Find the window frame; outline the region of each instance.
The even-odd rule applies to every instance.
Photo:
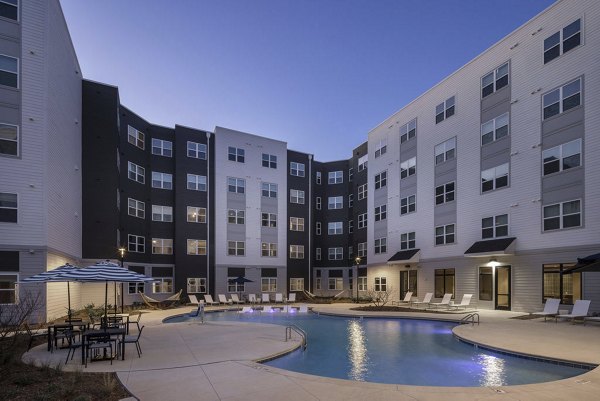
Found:
[[[173,142],[168,140],[157,138],[151,138],[151,154],[164,157],[169,157],[169,158],[173,157]],[[165,146],[165,144],[169,144],[169,146]],[[158,152],[154,150],[158,150]]]
[[[186,254],[192,256],[203,256],[207,255],[207,239],[186,239]]]
[[[583,220],[583,210],[582,203],[583,203],[581,198],[576,198],[576,199],[560,202],[558,202],[542,206],[542,232],[554,232],[567,229],[575,229],[584,227]],[[579,225],[570,225],[566,227],[564,223],[565,217],[573,216],[575,215],[579,215]],[[564,213],[565,204],[573,203],[574,202],[578,202],[578,213]],[[545,212],[546,208],[554,207],[555,206],[559,206],[559,214],[548,217],[545,216]],[[551,219],[558,219],[559,224],[558,228],[546,229],[546,221]]]
[[[328,197],[328,210],[336,210],[343,209],[343,196],[332,196]]]
[[[227,243],[227,256],[232,256],[241,257],[245,256],[245,241],[232,241],[228,240]]]
[[[203,175],[187,173],[186,178],[186,189],[194,191],[207,192],[207,177]]]
[[[358,200],[366,199],[368,195],[368,185],[366,182],[365,184],[358,186]]]
[[[387,252],[387,237],[379,237],[381,238],[374,239],[374,254],[378,255],[379,254],[386,254]]]
[[[304,259],[305,255],[304,250],[304,245],[302,245],[290,244],[289,249],[289,258],[292,259]]]
[[[377,292],[386,292],[387,290],[387,277],[385,276],[381,276],[379,277],[375,277],[374,280],[374,291]]]
[[[506,112],[481,124],[480,137],[480,142],[482,147],[493,143],[497,141],[510,135],[510,112]],[[507,127],[505,135],[498,136],[498,130],[504,127]],[[484,143],[484,137],[492,133],[491,140]],[[498,121],[503,119],[506,118],[506,125],[502,125],[498,126]],[[492,131],[484,131],[488,125],[491,125]]]
[[[165,238],[152,238],[151,240],[152,248],[151,253],[154,255],[173,255],[173,239]]]
[[[305,225],[304,218],[300,217],[296,217],[290,216],[289,225],[290,223],[290,231],[300,232],[304,232],[305,230]]]
[[[329,247],[328,250],[328,260],[343,260],[343,247]]]
[[[305,193],[303,190],[291,189],[290,190],[290,198],[289,202],[295,204],[305,204]]]
[[[547,294],[546,289],[547,291],[546,275],[556,275],[558,279],[559,292],[558,297],[560,299],[560,303],[564,305],[573,305],[574,301],[582,299],[583,293],[583,277],[581,272],[572,273],[571,275],[564,275],[562,272],[574,266],[574,263],[546,263],[542,265],[542,302],[544,303],[549,298],[555,298],[557,293]],[[565,278],[574,285],[573,280],[576,276],[579,283],[579,298],[576,298],[576,290],[571,287],[572,297],[571,302],[565,297],[569,295],[565,289]],[[546,272],[546,268],[558,268],[558,271],[552,271]],[[569,278],[565,276],[571,276]]]
[[[277,163],[278,165],[277,159],[277,155],[270,154],[266,153],[262,153],[261,165],[264,167],[273,169],[277,169]]]
[[[265,182],[261,182],[261,196],[263,197],[276,199],[278,195],[278,185],[274,183]]]
[[[242,178],[232,177],[227,177],[227,187],[228,187],[227,191],[228,193],[232,193],[245,194],[246,180]],[[233,191],[231,190],[234,189]]]
[[[568,52],[576,49],[584,44],[584,37],[583,33],[584,27],[584,21],[582,17],[581,17],[562,27],[557,31],[551,34],[544,39],[542,43],[542,60],[544,65],[548,64],[554,60],[559,58]],[[564,43],[568,40],[572,38],[577,35],[579,33],[579,43],[575,46],[567,50],[567,52],[564,51]],[[564,38],[564,30],[577,22],[579,22],[579,30],[573,34],[566,38]],[[546,48],[546,41],[556,35],[558,35],[558,43],[555,44],[548,48]],[[548,52],[558,46],[558,54],[551,58],[546,61],[546,53]]]
[[[376,159],[382,156],[387,153],[387,146],[388,142],[387,137],[378,141],[375,147],[374,156]]]
[[[480,81],[481,83],[480,91],[481,99],[483,99],[491,95],[501,89],[510,85],[510,62],[506,61],[496,68],[490,72],[482,76]],[[492,74],[492,82],[484,86],[484,79]],[[498,81],[499,81],[506,76],[507,78],[506,82],[498,88]],[[498,76],[499,70],[506,66],[506,74]],[[484,89],[488,87],[492,84],[492,91],[484,95]]]
[[[19,22],[20,20],[19,16],[20,6],[20,2],[17,0],[16,3],[18,4],[14,4],[3,0],[0,0],[3,4],[5,4],[9,7],[14,7],[15,9],[16,18],[12,18],[7,16],[0,16],[0,18],[2,18],[10,21]]]
[[[277,243],[273,243],[261,242],[261,257],[277,257]]]
[[[145,186],[145,168],[138,165],[130,161],[128,161],[128,179],[141,184]],[[133,175],[134,178],[132,178],[132,173]],[[132,169],[133,166],[133,171]]]
[[[583,77],[580,76],[542,94],[542,122],[561,115],[565,112],[583,106]],[[579,81],[579,87],[578,91],[564,98],[564,88],[578,81]],[[578,104],[570,107],[565,110],[564,105],[565,100],[571,98],[576,95],[578,95]],[[555,93],[558,92],[558,100],[546,106],[546,97]],[[557,112],[546,117],[546,110],[558,103],[558,110]]]
[[[10,144],[14,143],[16,153],[0,153],[1,156],[6,157],[15,157],[17,158],[21,156],[20,135],[20,129],[19,125],[12,124],[3,122],[0,122],[0,129],[4,127],[8,127],[15,128],[16,134],[16,139],[4,138],[0,138],[0,143],[4,142],[8,142]]]
[[[142,150],[145,150],[145,134],[137,129],[130,125],[128,125],[127,132],[127,142],[138,148]],[[141,142],[141,147],[140,145]]]
[[[304,278],[297,278],[291,277],[290,280],[289,291],[292,292],[296,292],[303,291],[305,287],[304,286]]]
[[[142,236],[134,234],[128,234],[128,252],[133,253],[145,253],[145,236]],[[132,247],[133,244],[133,249]]]
[[[245,210],[237,209],[227,209],[227,223],[229,224],[244,225],[245,223]]]
[[[416,232],[413,231],[411,232],[400,233],[400,249],[403,250],[409,250],[416,249]]]
[[[544,177],[560,173],[569,170],[583,166],[583,138],[578,138],[573,140],[572,140],[544,150],[542,150],[542,176]],[[578,153],[574,153],[564,157],[564,147],[577,141]],[[579,156],[578,160],[579,164],[575,166],[564,168],[564,159],[575,156],[577,155]],[[549,161],[545,161],[546,158],[544,154],[556,149],[558,149],[558,159]],[[558,162],[558,170],[546,173],[546,166],[554,162]]]
[[[240,148],[233,146],[228,146],[228,161],[230,161],[240,163],[245,163],[245,150],[244,148]]]
[[[501,189],[510,187],[510,163],[508,162],[503,164],[481,171],[481,183],[480,188],[481,194],[483,194]],[[493,173],[493,179],[484,179],[484,173],[492,174],[489,172]],[[503,169],[506,165],[506,174],[498,175],[498,169]],[[506,177],[506,184],[498,186],[498,181],[505,177]],[[490,182],[492,183],[492,187],[488,189],[484,189],[484,185]]]
[[[444,268],[442,269],[434,269],[434,297],[437,298],[442,298],[444,294],[448,293],[452,293],[452,299],[456,298],[455,297],[456,281],[456,268]],[[447,278],[452,277],[452,287],[450,292],[450,288],[447,288]],[[438,280],[435,279],[437,277],[442,277],[443,288],[438,288]]]
[[[328,172],[328,185],[332,185],[341,184],[344,182],[343,175],[343,171],[330,171],[332,172]]]
[[[441,103],[436,105],[435,116],[435,122],[436,124],[440,123],[454,115],[456,112],[456,95],[453,95]],[[442,117],[441,119],[437,118],[441,115]],[[452,104],[448,107],[449,102]],[[441,112],[440,110],[441,105]]]
[[[367,242],[362,242],[357,244],[357,256],[362,258],[367,256],[368,246],[367,247]]]
[[[456,202],[456,181],[451,181],[435,187],[434,194],[435,206],[440,205],[447,203]],[[442,188],[443,192],[438,193],[438,188]],[[452,185],[452,189],[448,189],[448,185]],[[452,199],[448,200],[448,199],[451,194]],[[438,198],[443,200],[440,202],[438,202]]]
[[[19,303],[19,279],[20,275],[19,271],[0,271],[0,277],[10,276],[15,278],[14,282],[8,279],[0,280],[0,281],[4,281],[9,282],[9,287],[11,282],[13,287],[5,288],[0,288],[0,293],[12,293],[14,302],[0,303],[0,305],[15,305]]]
[[[206,223],[207,215],[207,211],[205,207],[189,206],[187,206],[187,216],[186,218],[187,222],[194,223]],[[190,219],[190,216],[195,217],[195,219]]]
[[[509,236],[510,232],[509,233],[510,226],[509,221],[509,217],[508,213],[484,217],[482,218],[481,227],[482,234],[481,236],[482,240],[501,238],[505,238]],[[498,222],[499,218],[504,218],[502,217],[506,217],[506,223]],[[499,230],[506,227],[506,234],[498,233]],[[487,232],[491,232],[491,235],[485,233]],[[489,223],[491,218],[491,225],[487,223]]]
[[[416,174],[416,156],[413,157],[408,159],[400,163],[400,180],[405,179],[411,176]]]
[[[456,244],[456,223],[451,223],[447,224],[441,225],[435,227],[435,232],[434,230],[435,236],[435,246],[442,246]],[[438,233],[438,229],[443,229],[441,234]],[[442,242],[438,242],[438,238],[442,238]],[[450,230],[451,227],[451,232]]]
[[[160,205],[154,205],[153,203],[152,208],[152,221],[159,222],[166,222],[170,223],[173,222],[173,208],[172,206]],[[156,219],[154,215],[160,215],[160,219]],[[170,219],[165,219],[165,216],[170,216]],[[170,210],[170,213],[166,213],[169,212]]]
[[[272,228],[277,228],[277,213],[261,212],[261,227]]]
[[[342,220],[337,222],[328,222],[328,235],[342,235],[344,231],[343,228],[343,224]]]
[[[186,279],[186,285],[187,293],[198,293],[202,294],[206,293],[206,278],[201,277],[195,278],[197,277],[189,277],[187,278]],[[190,281],[195,279],[196,283],[191,283]]]
[[[155,171],[150,172],[152,177],[151,187],[155,189],[169,190],[173,190],[173,176],[171,173],[167,173]],[[160,186],[157,186],[156,183],[160,183]]]
[[[203,143],[195,142],[191,141],[187,141],[186,148],[186,153],[187,157],[202,160],[207,160],[207,145]]]
[[[368,215],[367,213],[363,213],[358,215],[358,222],[357,229],[363,229],[367,228],[368,224]]]
[[[457,137],[455,136],[448,139],[438,144],[434,147],[434,153],[435,167],[446,162],[456,159]],[[438,161],[438,156],[443,156],[441,160]]]
[[[381,204],[383,205],[376,206],[374,210],[374,220],[375,222],[380,221],[382,221],[387,219],[387,204]]]
[[[305,177],[305,165],[304,163],[294,162],[290,162],[290,175],[292,176],[301,177]]]
[[[128,215],[134,217],[142,219],[145,219],[145,202],[132,198],[128,198]],[[131,202],[135,202],[133,206],[132,207]],[[134,214],[132,214],[132,209],[134,210]]]
[[[400,127],[400,143],[401,145],[406,142],[407,142],[417,136],[417,118],[415,118]],[[411,125],[415,126],[411,128]]]
[[[401,216],[407,214],[408,214],[416,212],[416,194],[414,194],[400,199],[400,214]]]
[[[387,186],[387,170],[385,170],[375,175],[374,180],[375,190],[382,188],[386,186]]]

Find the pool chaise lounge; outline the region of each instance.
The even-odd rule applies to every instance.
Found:
[[[241,300],[240,300],[237,293],[236,295],[235,293],[233,294],[231,294],[231,300],[233,304],[242,304],[245,302]]]
[[[587,317],[588,312],[591,301],[589,300],[577,300],[574,305],[571,313],[569,314],[560,315],[560,314],[556,315],[556,319],[567,319],[574,323],[576,319],[581,319],[583,322],[585,317]]]
[[[410,305],[413,306],[425,305],[426,308],[430,305],[432,297],[433,297],[433,293],[426,293],[422,301],[417,300],[413,301],[412,300]]]
[[[275,296],[275,303],[282,303],[284,302],[283,298],[283,294],[281,293],[276,293]]]
[[[212,296],[208,294],[205,294],[204,297],[206,304],[212,306],[219,305],[220,303],[213,300]]]
[[[264,303],[270,303],[270,295],[268,294],[263,293],[262,295],[261,302]]]
[[[407,292],[403,300],[396,301],[392,301],[392,305],[396,305],[409,304],[411,301],[413,292]]]
[[[224,294],[218,294],[218,298],[220,303],[225,304],[229,304],[229,305],[233,304],[233,302],[230,298],[229,301]]]
[[[296,293],[292,293],[294,292],[290,293],[289,294],[287,300],[288,303],[295,303],[296,301]]]
[[[548,298],[545,303],[544,310],[540,312],[534,312],[531,314],[540,317],[544,317],[544,321],[546,321],[548,317],[552,317],[555,318],[558,313],[560,303],[560,299],[550,298]]]
[[[430,303],[429,305],[436,308],[436,309],[440,307],[444,307],[448,308],[452,297],[452,293],[445,293],[443,297],[441,301],[442,302]]]
[[[449,304],[448,309],[451,310],[457,310],[462,309],[466,310],[469,307],[473,294],[463,294],[462,301],[458,304]]]

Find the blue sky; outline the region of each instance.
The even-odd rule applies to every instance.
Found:
[[[552,0],[217,0],[210,1],[189,0],[60,0],[85,78],[119,86],[122,103],[152,123],[168,126],[179,124],[212,131],[216,125],[286,141],[289,148],[315,154],[316,160],[327,161],[349,158],[352,148],[366,140],[368,131],[448,75],[551,4]]]

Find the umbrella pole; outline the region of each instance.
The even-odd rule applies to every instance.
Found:
[[[68,320],[71,321],[72,317],[71,311],[70,294],[70,282],[67,281],[68,288],[67,286],[68,294]]]
[[[117,285],[115,280],[114,285],[114,298],[115,302],[114,307],[114,313],[117,314],[117,302],[118,304],[117,295]]]
[[[105,284],[105,307],[104,322],[103,326],[106,331],[107,328],[108,317],[107,314],[107,308],[108,290],[108,281],[106,281]]]
[[[124,313],[124,284],[125,283],[121,282],[121,313]]]

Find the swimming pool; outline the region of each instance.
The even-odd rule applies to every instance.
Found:
[[[585,373],[587,369],[537,361],[489,351],[460,341],[451,334],[455,323],[425,320],[372,318],[358,319],[309,314],[256,313],[251,314],[225,313],[207,313],[205,320],[210,321],[228,320],[267,323],[281,325],[296,324],[308,333],[308,346],[305,352],[299,350],[264,363],[267,365],[303,373],[350,380],[397,384],[440,386],[495,386],[537,383],[562,379]],[[184,316],[171,318],[166,321],[173,322],[195,319]]]

